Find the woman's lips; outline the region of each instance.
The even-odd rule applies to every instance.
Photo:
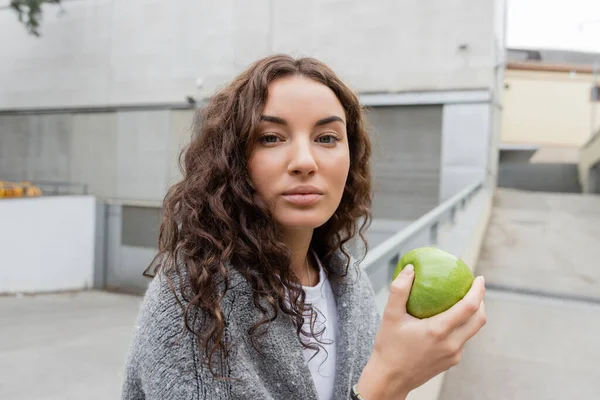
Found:
[[[319,201],[323,195],[316,193],[295,193],[291,194],[287,194],[281,195],[285,200],[293,204],[300,205],[311,205]]]

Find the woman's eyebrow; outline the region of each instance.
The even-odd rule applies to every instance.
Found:
[[[320,126],[328,124],[332,122],[334,122],[338,121],[343,123],[344,125],[345,123],[345,121],[341,118],[337,116],[331,116],[318,120],[315,124],[315,126]]]
[[[278,117],[266,115],[261,115],[260,120],[285,126],[289,125],[285,119]],[[320,126],[328,124],[332,122],[341,122],[345,125],[345,121],[341,118],[337,116],[330,116],[321,119],[316,122],[314,126]]]
[[[282,118],[273,116],[265,115],[261,115],[260,118],[261,121],[264,121],[282,125],[287,126],[288,124],[286,120]]]

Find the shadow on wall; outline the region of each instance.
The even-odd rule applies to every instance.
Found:
[[[570,162],[543,162],[531,163],[530,161],[535,151],[527,148],[526,150],[511,150],[509,151],[501,150],[500,155],[500,161],[498,173],[498,187],[543,192],[574,193],[581,193],[582,189],[579,182],[578,164]]]
[[[578,178],[578,168],[576,164],[502,164],[499,166],[498,187],[543,192],[578,193],[582,192]]]

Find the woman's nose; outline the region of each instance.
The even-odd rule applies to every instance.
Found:
[[[291,148],[290,160],[288,166],[288,173],[296,175],[311,175],[318,171],[318,165],[312,150],[310,141],[306,140],[296,141]]]

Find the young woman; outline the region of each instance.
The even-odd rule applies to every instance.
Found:
[[[346,249],[348,242],[362,234],[371,217],[370,143],[357,97],[325,64],[313,59],[275,55],[257,61],[212,98],[203,113],[196,137],[185,152],[183,179],[171,188],[165,198],[156,267],[141,308],[126,368],[122,399],[350,399],[402,399],[415,388],[458,362],[464,345],[485,323],[483,279],[478,278],[465,298],[448,311],[423,321],[407,315],[405,307],[415,273],[408,267],[391,285],[389,299],[382,317],[378,315],[370,282]]]

